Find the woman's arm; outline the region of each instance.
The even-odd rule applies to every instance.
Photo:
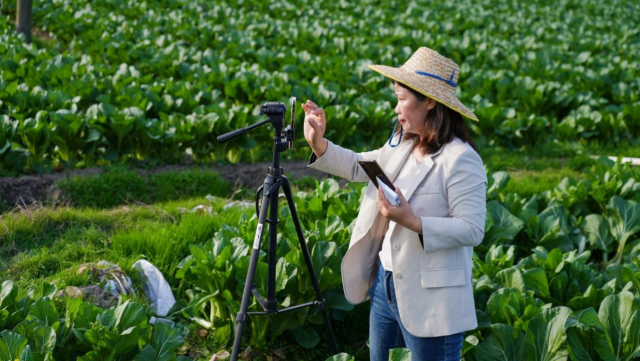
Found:
[[[356,153],[348,149],[343,148],[330,141],[325,139],[327,144],[325,150],[319,158],[315,150],[311,155],[307,167],[315,169],[341,177],[353,182],[368,182],[370,179],[358,163],[359,160],[377,160],[380,149],[368,152]],[[319,149],[318,153],[322,152]]]
[[[450,217],[421,217],[421,232],[424,242],[424,251],[428,253],[450,248],[467,246],[474,247],[480,244],[484,236],[484,232],[486,209],[486,190],[487,180],[481,159],[475,151],[469,150],[460,154],[453,162],[449,170],[449,174],[447,178],[447,188]]]

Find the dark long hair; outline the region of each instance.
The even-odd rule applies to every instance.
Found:
[[[453,140],[454,135],[462,140],[470,144],[473,149],[477,152],[478,151],[471,137],[469,129],[465,118],[459,113],[436,101],[436,106],[430,110],[425,120],[426,138],[417,141],[423,155],[433,153],[440,149],[444,145]],[[418,102],[424,102],[428,97],[400,82],[396,82],[401,86],[409,90],[415,97]],[[417,134],[402,134],[409,140],[416,141]],[[390,81],[395,84],[395,80]]]

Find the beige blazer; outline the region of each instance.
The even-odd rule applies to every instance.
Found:
[[[420,337],[437,337],[475,329],[477,324],[472,286],[472,248],[480,244],[484,235],[487,179],[482,160],[468,143],[456,137],[424,160],[427,166],[425,174],[413,180],[404,195],[416,215],[421,217],[424,249],[420,242],[419,234],[397,224],[391,236],[393,275],[398,307],[402,323],[411,334]],[[368,182],[347,252],[343,258],[341,268],[344,293],[349,303],[356,304],[368,301],[370,288],[377,269],[378,256],[389,222],[376,208],[376,188],[356,161],[364,159],[376,160],[393,182],[412,150],[413,141],[405,140],[394,149],[386,143],[381,149],[359,153],[340,147],[329,141],[327,151],[319,158],[312,153],[308,166],[355,182]]]

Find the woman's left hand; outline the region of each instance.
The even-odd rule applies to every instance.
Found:
[[[405,227],[413,230],[421,234],[421,229],[422,227],[420,218],[416,216],[407,201],[404,197],[400,189],[396,186],[395,191],[400,200],[399,206],[393,207],[385,197],[381,187],[378,187],[377,194],[377,207],[384,217],[389,219]],[[413,229],[419,226],[420,227],[420,231]]]

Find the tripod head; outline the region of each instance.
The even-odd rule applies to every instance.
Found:
[[[260,106],[260,115],[267,115],[267,119],[249,126],[235,130],[217,137],[218,142],[222,143],[232,139],[246,132],[247,131],[265,124],[270,123],[274,128],[274,153],[282,152],[293,148],[293,140],[295,137],[295,124],[294,126],[296,98],[291,96],[290,100],[291,104],[291,120],[290,125],[285,128],[285,114],[287,110],[286,105],[281,102],[267,102]]]

